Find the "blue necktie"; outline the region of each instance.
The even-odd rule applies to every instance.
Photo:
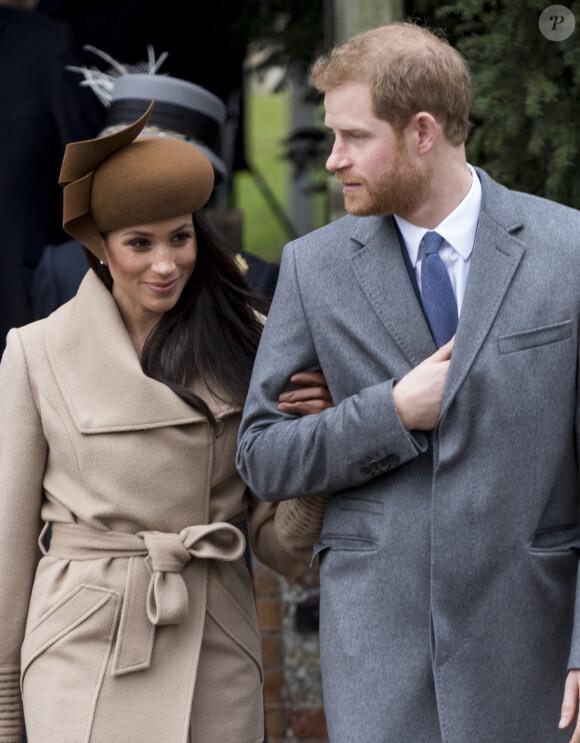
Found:
[[[423,304],[436,345],[440,347],[450,340],[456,331],[458,320],[458,313],[456,300],[447,269],[439,255],[439,250],[443,241],[442,237],[436,232],[427,232],[423,239],[425,249],[421,269],[421,287]]]

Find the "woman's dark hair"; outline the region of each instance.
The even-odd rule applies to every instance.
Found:
[[[197,241],[197,257],[194,270],[175,306],[165,314],[149,334],[144,345],[141,362],[144,373],[165,384],[184,400],[207,417],[215,433],[217,423],[206,402],[190,389],[194,380],[201,380],[213,395],[221,400],[243,406],[247,394],[253,365],[262,329],[262,322],[256,311],[267,312],[267,302],[256,294],[240,271],[232,251],[225,240],[201,210],[192,215]],[[92,253],[85,251],[91,267],[111,290],[113,282],[108,268],[100,263]]]

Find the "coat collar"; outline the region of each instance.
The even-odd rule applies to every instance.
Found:
[[[146,376],[142,371],[139,360],[112,296],[93,271],[89,271],[83,280],[76,297],[47,318],[46,347],[48,359],[60,390],[75,424],[83,434],[145,429],[188,424],[207,420],[202,414],[192,408],[165,385]],[[203,395],[216,417],[222,417],[238,409],[234,407]]]
[[[441,416],[447,411],[487,337],[525,251],[525,246],[517,235],[525,223],[512,192],[494,181],[482,170],[476,169],[482,183],[482,201],[467,285],[451,361],[443,402]]]
[[[512,192],[494,181],[483,170],[475,169],[482,183],[482,202],[471,262],[470,271],[444,397],[442,415],[449,407],[487,336],[523,255],[525,246],[516,236],[524,223]],[[356,247],[351,257],[354,272],[372,305],[412,368],[436,350],[426,319],[414,294],[399,245],[394,219],[390,217],[367,217],[353,220],[351,235]]]
[[[354,272],[366,295],[391,336],[404,354],[412,368],[436,350],[434,342],[421,307],[415,295],[400,247],[393,217],[366,217],[356,221],[351,237],[358,245],[351,257]]]

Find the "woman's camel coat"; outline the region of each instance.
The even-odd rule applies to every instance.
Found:
[[[0,702],[0,742],[20,743],[22,732],[21,690],[29,743],[234,743],[259,743],[263,734],[260,643],[251,582],[243,557],[244,541],[238,525],[248,516],[252,546],[259,559],[281,573],[296,574],[305,569],[277,543],[275,520],[288,520],[288,505],[274,519],[275,507],[249,495],[234,466],[239,410],[211,401],[222,431],[214,438],[205,419],[162,384],[145,376],[112,297],[96,276],[89,271],[76,297],[46,319],[11,332],[0,369]],[[53,524],[49,550],[42,558],[37,542],[43,522]]]

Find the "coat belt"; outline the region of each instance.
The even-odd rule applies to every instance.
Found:
[[[115,651],[113,675],[122,675],[150,667],[156,625],[180,624],[188,616],[189,604],[188,590],[181,572],[186,564],[193,558],[204,560],[234,561],[243,555],[246,543],[243,534],[235,525],[225,522],[190,526],[177,533],[143,531],[133,534],[111,531],[101,531],[74,524],[53,523],[49,551],[50,556],[73,560],[91,560],[107,558],[129,558],[126,586]]]

